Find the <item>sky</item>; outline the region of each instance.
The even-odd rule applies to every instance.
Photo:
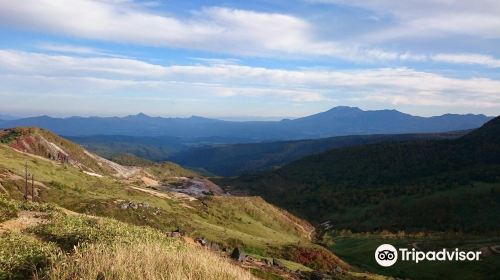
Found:
[[[193,115],[230,119],[267,119],[303,116],[327,110],[336,106],[355,106],[366,110],[395,109],[415,115],[428,116],[450,113],[500,115],[500,0],[270,0],[240,1],[218,0],[195,1],[181,0],[150,1],[130,0],[0,0],[0,114],[20,116],[48,115],[55,116],[123,116],[142,112],[153,116],[184,117]]]

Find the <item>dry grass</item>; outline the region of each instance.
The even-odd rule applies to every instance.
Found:
[[[192,247],[186,248],[178,248],[174,252],[171,247],[166,247],[160,243],[151,243],[127,244],[117,244],[113,246],[102,244],[93,244],[69,256],[54,264],[49,274],[50,279],[59,280],[70,279],[93,280],[99,279],[114,280],[128,279],[167,280],[181,279],[185,280],[204,279],[202,280],[257,279],[240,267],[232,264],[226,259],[204,249]]]

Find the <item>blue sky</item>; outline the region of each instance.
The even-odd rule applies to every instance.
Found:
[[[49,0],[0,1],[0,113],[23,116],[46,114],[54,116],[126,115],[141,112],[157,116],[200,116],[245,119],[296,117],[323,111],[338,105],[356,106],[365,109],[395,109],[417,115],[427,116],[448,113],[481,113],[498,116],[500,108],[500,2],[495,0],[406,0],[297,0],[227,1]]]

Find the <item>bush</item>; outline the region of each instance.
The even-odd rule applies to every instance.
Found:
[[[19,209],[16,203],[13,201],[1,195],[0,196],[0,222],[3,222],[10,219],[17,217],[17,212],[18,214]]]
[[[23,202],[19,202],[19,209],[27,211],[52,212],[57,211],[59,211],[57,207],[53,204],[45,203],[40,203],[28,201],[21,201]]]
[[[0,279],[29,279],[34,274],[38,274],[51,263],[56,259],[59,254],[59,250],[54,244],[48,243],[44,243],[34,238],[16,233],[5,233],[0,236]]]
[[[147,227],[130,226],[112,219],[104,218],[97,218],[85,216],[70,216],[60,213],[54,213],[51,223],[41,225],[33,229],[33,232],[45,239],[57,243],[63,250],[71,250],[75,246],[94,243],[101,243],[112,244],[116,242],[125,243],[134,243],[140,241],[158,241],[173,246],[179,246],[182,244],[173,239],[167,238],[165,234],[157,230]]]

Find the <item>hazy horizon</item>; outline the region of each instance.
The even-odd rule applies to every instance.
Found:
[[[170,115],[166,114],[158,115],[150,114],[142,112],[114,115],[108,115],[104,114],[100,115],[61,115],[41,114],[15,115],[7,114],[0,111],[0,120],[8,120],[15,119],[32,118],[46,116],[54,118],[62,118],[81,117],[85,118],[98,117],[102,118],[111,117],[117,117],[121,118],[131,116],[135,116],[143,114],[149,117],[172,118],[183,118],[200,117],[220,120],[229,121],[280,121],[286,119],[295,119],[305,117],[316,114],[325,112],[336,107],[349,107],[351,106],[336,106],[327,110],[299,116],[286,116],[282,117],[278,116],[215,116],[193,115]],[[431,117],[440,116],[448,114],[455,114],[453,113],[447,113],[435,115],[415,115],[395,109],[379,109],[371,110],[357,107],[350,107],[352,108],[357,108],[363,111],[397,110],[402,113],[420,117]],[[458,114],[461,115],[466,115],[470,114],[475,115],[484,115],[488,117],[496,117],[496,115],[491,115],[479,113],[478,114],[470,113]]]

